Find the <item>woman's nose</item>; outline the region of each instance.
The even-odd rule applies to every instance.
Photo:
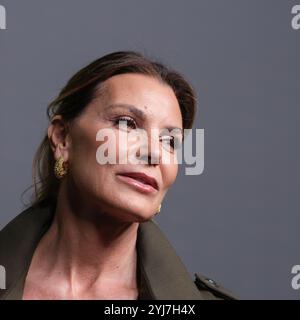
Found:
[[[147,151],[143,153],[142,154],[139,158],[142,161],[146,162],[148,164],[152,165],[156,165],[160,163],[161,155],[160,157],[160,152],[159,150],[151,151],[151,149],[148,153]]]
[[[157,137],[152,135],[148,135],[148,136],[141,139],[141,144],[140,142],[139,148],[136,154],[140,161],[144,162],[148,164],[156,165],[160,163],[161,161],[161,149],[160,145],[159,136]]]

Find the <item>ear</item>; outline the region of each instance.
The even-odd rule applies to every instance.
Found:
[[[64,161],[67,161],[69,157],[69,149],[70,145],[69,140],[69,127],[68,125],[61,115],[57,115],[52,118],[51,123],[48,128],[48,136],[50,143],[51,148],[54,154],[54,158],[57,160],[61,155],[64,159]]]

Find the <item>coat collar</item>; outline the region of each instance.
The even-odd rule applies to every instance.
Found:
[[[163,234],[156,222],[149,220],[139,224],[137,238],[137,271],[139,291],[139,299],[144,300],[160,300],[165,299],[173,300],[184,299],[193,300],[206,299],[196,286],[183,263],[167,239]],[[43,234],[47,231],[51,224],[54,214],[53,207],[44,207],[30,208],[22,212],[5,227],[0,233],[0,265],[4,266],[6,270],[6,290],[0,290],[0,299],[22,299],[23,287],[33,254]]]

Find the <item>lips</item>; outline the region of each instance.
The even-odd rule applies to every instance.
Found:
[[[153,187],[153,188],[157,190],[159,189],[158,184],[155,178],[152,177],[140,172],[127,172],[125,173],[121,173],[118,175],[125,176],[126,176],[141,182],[145,184],[145,185],[149,185]]]

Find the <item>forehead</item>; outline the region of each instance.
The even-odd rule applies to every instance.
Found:
[[[150,76],[139,74],[123,74],[121,75],[117,75],[110,78],[103,83],[105,92],[103,101],[106,106],[113,104],[117,104],[122,105],[122,104],[131,105],[139,109],[149,118],[159,121],[167,121],[172,122],[172,125],[182,126],[182,117],[179,104],[173,89],[169,86]]]

